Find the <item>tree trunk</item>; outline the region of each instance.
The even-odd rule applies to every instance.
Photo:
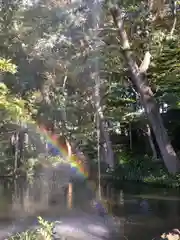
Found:
[[[157,160],[158,157],[157,156],[156,148],[155,147],[152,136],[151,131],[149,124],[146,125],[147,129],[146,133],[148,138],[149,144],[151,148],[153,156],[153,159],[156,160]]]
[[[110,139],[110,137],[108,131],[105,126],[105,123],[101,115],[100,120],[100,127],[101,133],[104,139],[104,140],[105,143],[103,148],[104,150],[106,158],[105,161],[112,169],[114,166],[114,156],[112,148],[112,143]]]
[[[129,144],[131,152],[132,150],[132,131],[131,126],[132,128],[131,123],[129,123]]]
[[[96,112],[97,133],[97,139],[99,147],[98,156],[99,154],[98,158],[101,158],[100,153],[100,148],[101,136],[102,136],[104,144],[103,147],[105,157],[105,161],[112,169],[114,166],[114,153],[113,155],[112,145],[107,127],[106,128],[106,123],[105,121],[103,112],[100,101],[101,96],[100,95],[100,79],[98,75],[96,74],[94,78],[95,78],[94,94],[93,95],[94,104]],[[98,69],[97,70],[98,72]]]
[[[19,134],[17,131],[15,134],[15,148],[14,163],[14,173],[16,174],[17,173],[18,165],[18,161],[19,147]]]
[[[118,29],[118,33],[122,44],[123,54],[127,63],[131,76],[130,80],[137,90],[141,98],[142,103],[148,118],[150,124],[152,128],[157,142],[161,153],[161,155],[167,168],[170,173],[175,174],[179,169],[179,161],[175,152],[171,144],[169,139],[165,128],[163,124],[161,116],[151,89],[148,84],[145,74],[149,66],[150,60],[150,53],[146,52],[144,59],[140,67],[139,68],[134,60],[128,39],[127,34],[124,28],[122,14],[121,10],[117,7],[111,8],[111,12],[114,22]]]

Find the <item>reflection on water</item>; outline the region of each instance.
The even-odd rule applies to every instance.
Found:
[[[52,219],[56,219],[63,216],[70,217],[75,216],[81,212],[89,214],[93,213],[95,210],[92,206],[92,201],[95,197],[95,192],[90,189],[85,181],[77,181],[69,185],[69,181],[65,181],[63,178],[51,177],[40,175],[35,180],[28,184],[24,179],[19,179],[14,182],[11,182],[7,180],[1,180],[0,185],[0,230],[7,226],[15,220],[23,219],[34,219],[33,217],[40,215]],[[164,189],[141,188],[143,187],[135,185],[122,186],[119,190],[115,190],[110,184],[104,184],[102,188],[103,203],[106,207],[108,212],[116,216],[120,221],[121,236],[125,236],[129,239],[151,239],[163,231],[178,227],[180,208],[180,198],[178,193],[171,193]]]
[[[171,191],[166,189],[152,188],[136,184],[128,184],[121,186],[118,191],[106,185],[106,192],[105,197],[111,205],[111,210],[115,215],[119,217],[121,222],[123,221],[123,226],[122,226],[124,235],[129,239],[152,239],[160,234],[173,228],[179,228],[180,212],[180,197],[178,192]]]

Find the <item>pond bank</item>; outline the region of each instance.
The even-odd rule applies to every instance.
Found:
[[[160,181],[162,182],[156,181],[148,181],[148,182],[141,180],[133,179],[135,180],[129,179],[125,179],[118,177],[116,177],[112,176],[108,178],[108,182],[112,183],[113,186],[118,188],[125,184],[129,184],[138,185],[146,186],[160,188],[164,188],[173,189],[179,191],[179,182],[176,183],[173,179],[173,181],[166,182]]]
[[[152,159],[147,158],[139,159],[141,158],[135,159],[133,158],[122,164],[118,164],[115,168],[113,172],[109,173],[109,178],[114,181],[118,182],[132,182],[151,185],[152,186],[158,187],[179,188],[180,186],[180,173],[178,173],[174,175],[170,174],[165,167],[163,162],[153,162]]]

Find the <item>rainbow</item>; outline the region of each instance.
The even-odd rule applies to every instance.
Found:
[[[40,135],[44,138],[47,143],[53,147],[63,160],[67,160],[67,161],[71,166],[71,167],[75,170],[81,175],[85,178],[86,178],[90,175],[89,174],[84,165],[83,161],[80,160],[76,155],[72,155],[69,157],[68,151],[66,146],[59,141],[57,135],[55,134],[51,134],[44,126],[40,126],[39,128],[38,126],[38,131]]]
[[[84,170],[86,169],[83,162],[75,155],[71,155],[71,157],[68,156],[68,150],[66,146],[59,141],[57,136],[56,134],[52,134],[43,126],[39,126],[38,129],[39,134],[44,138],[46,142],[52,146],[60,156],[61,158],[62,156],[63,160],[67,160],[67,161],[76,172],[80,174],[83,178],[87,179],[89,175],[88,171]],[[100,215],[105,217],[106,215],[107,217],[108,213],[107,209],[102,202],[94,200],[92,203],[93,207],[94,207],[99,211]],[[89,185],[93,191],[92,187],[89,182]]]

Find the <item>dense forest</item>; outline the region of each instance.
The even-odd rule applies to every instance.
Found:
[[[0,174],[3,176],[12,174],[19,169],[28,172],[42,159],[41,153],[45,151],[44,145],[38,140],[37,127],[43,125],[58,135],[64,136],[71,144],[73,148],[83,152],[89,165],[93,165],[99,157],[103,165],[110,165],[112,175],[125,180],[134,180],[153,183],[160,183],[175,187],[180,184],[179,171],[179,156],[180,146],[179,142],[180,124],[180,96],[179,79],[180,53],[178,5],[177,1],[168,2],[156,0],[143,1],[123,1],[116,6],[108,2],[68,2],[52,0],[27,1],[17,0],[1,1],[0,8],[0,24],[1,28],[0,43],[0,52],[1,56],[0,65],[1,74],[0,91],[0,154]]]

